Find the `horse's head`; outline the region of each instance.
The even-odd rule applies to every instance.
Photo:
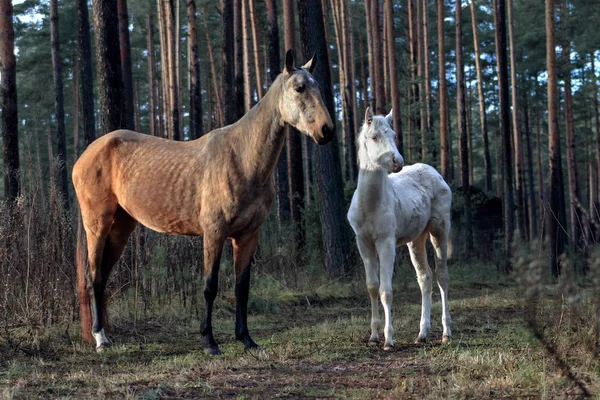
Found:
[[[357,141],[359,165],[360,168],[366,170],[385,170],[389,172],[398,172],[402,169],[404,161],[395,144],[395,138],[396,134],[391,127],[392,123],[392,110],[386,117],[380,116],[374,116],[370,108],[367,108],[365,115],[365,120]]]
[[[294,57],[292,51],[288,50],[286,54],[286,60],[282,83],[283,91],[279,105],[280,111],[284,121],[313,138],[316,143],[325,144],[331,141],[334,135],[334,126],[327,108],[324,103],[318,84],[311,74],[316,64],[315,56],[299,69],[294,66]]]

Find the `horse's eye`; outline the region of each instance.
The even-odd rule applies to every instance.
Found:
[[[298,86],[294,89],[299,93],[303,93],[305,89],[305,86],[303,85],[299,85],[301,86]]]
[[[378,136],[374,136],[373,138],[372,136],[372,139],[374,142],[378,142],[379,141],[379,137]]]

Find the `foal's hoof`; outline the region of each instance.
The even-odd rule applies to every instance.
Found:
[[[203,350],[206,355],[215,356],[222,354],[221,353],[218,347],[207,347]]]
[[[449,343],[451,338],[448,336],[443,336],[442,341],[443,344]]]
[[[385,344],[383,350],[386,351],[390,351],[390,352],[394,350],[395,349],[394,345]]]
[[[415,340],[415,344],[425,344],[426,342],[426,337],[417,337]]]
[[[377,338],[372,338],[368,340],[367,345],[371,347],[377,346],[379,343],[379,339]]]

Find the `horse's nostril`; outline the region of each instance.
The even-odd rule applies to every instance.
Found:
[[[324,124],[322,127],[322,134],[324,139],[328,141],[333,137],[333,129],[329,127],[329,125],[328,124]]]

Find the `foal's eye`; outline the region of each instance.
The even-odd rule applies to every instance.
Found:
[[[372,139],[374,142],[378,142],[379,141],[379,137],[378,136],[374,136],[373,138],[372,136]]]
[[[295,88],[296,92],[301,93],[303,93],[305,89],[305,85],[300,85]]]

